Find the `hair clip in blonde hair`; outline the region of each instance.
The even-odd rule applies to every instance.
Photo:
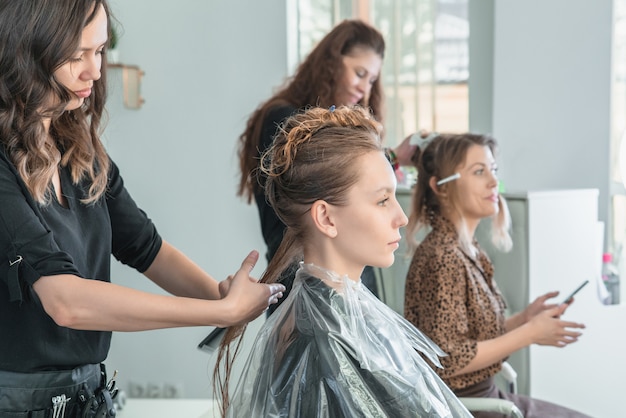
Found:
[[[329,110],[331,113],[335,111],[334,110],[336,109],[336,106],[335,105],[331,105],[329,109]]]
[[[455,180],[460,178],[461,176],[459,172],[453,174],[438,181],[437,181],[436,185],[439,186],[444,184]]]

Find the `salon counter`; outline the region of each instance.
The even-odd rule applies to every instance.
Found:
[[[125,403],[122,409],[118,411],[116,418],[170,418],[174,417],[179,418],[210,418],[219,417],[218,406],[210,399],[154,399],[130,398]]]

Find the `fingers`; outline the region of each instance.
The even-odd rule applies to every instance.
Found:
[[[246,273],[250,273],[256,264],[259,258],[259,254],[257,250],[252,250],[244,260],[242,263],[240,270],[242,270],[246,272]]]
[[[270,289],[271,294],[273,295],[280,292],[281,293],[285,291],[286,290],[285,286],[279,283],[273,283],[268,285]]]
[[[556,345],[560,347],[564,347],[567,345],[577,342],[579,337],[583,334],[582,333],[576,332],[566,332],[564,335],[560,336],[560,337],[557,342]]]
[[[545,300],[553,298],[557,296],[561,292],[557,291],[551,291],[539,297],[541,299]]]
[[[278,300],[283,297],[283,293],[286,289],[284,285],[278,283],[275,283],[267,285],[270,291],[270,296],[268,300],[268,305],[274,304],[278,303]]]
[[[587,327],[585,325],[581,323],[565,321],[561,321],[561,325],[565,328],[578,328],[583,329]]]
[[[544,317],[559,318],[567,307],[567,305],[557,305],[553,307],[546,309],[542,312],[542,316]]]
[[[572,322],[560,321],[559,325],[563,328],[557,337],[558,338],[556,346],[560,347],[564,347],[569,344],[577,342],[579,337],[582,336],[582,332],[574,331],[570,329],[584,329],[585,325],[580,323]]]

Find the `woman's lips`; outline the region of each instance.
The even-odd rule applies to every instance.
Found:
[[[92,89],[91,88],[87,88],[79,91],[75,91],[74,93],[77,97],[82,98],[86,98],[90,96],[92,91]]]

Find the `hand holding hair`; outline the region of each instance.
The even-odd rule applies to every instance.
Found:
[[[249,274],[258,261],[259,255],[258,251],[253,250],[246,256],[239,269],[235,274],[224,281],[224,285],[220,284],[220,293],[227,292],[222,300],[230,302],[228,309],[237,313],[234,318],[240,318],[240,320],[224,325],[229,326],[246,323],[254,319],[265,311],[270,304],[277,303],[285,288],[282,284],[275,283],[271,284],[258,283],[256,279],[252,278]]]

